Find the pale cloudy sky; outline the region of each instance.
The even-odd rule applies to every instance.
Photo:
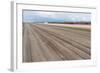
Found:
[[[48,11],[50,12],[46,11],[30,11],[26,10],[28,11],[23,11],[23,22],[90,22],[91,20],[91,14],[89,13],[78,13],[74,12],[76,13],[68,12],[52,12]]]

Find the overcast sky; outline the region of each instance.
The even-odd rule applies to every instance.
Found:
[[[91,14],[89,13],[78,13],[74,12],[76,13],[66,12],[52,12],[48,11],[50,12],[46,11],[30,11],[26,10],[28,11],[23,11],[23,22],[90,22],[91,20]]]

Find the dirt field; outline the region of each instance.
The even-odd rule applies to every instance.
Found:
[[[64,24],[50,24],[48,25],[60,26],[65,26],[69,27],[82,28],[87,29],[91,29],[91,25],[89,23],[88,25],[84,24],[66,24],[68,25]]]
[[[89,37],[91,37],[90,33],[91,35],[90,31],[85,31],[74,29],[69,28],[65,28],[58,26],[50,25],[34,24],[23,24],[23,62],[33,62],[50,61],[54,61],[71,60],[77,60],[90,59],[91,57],[91,38]]]

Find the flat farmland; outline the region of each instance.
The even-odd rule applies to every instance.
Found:
[[[23,38],[23,62],[35,62],[52,61],[56,61],[73,60],[86,60],[91,58],[91,34],[90,27],[87,31],[87,29],[81,29],[83,30],[75,28],[74,30],[74,28],[70,28],[66,26],[61,26],[45,24],[32,24],[24,23],[23,26],[23,36],[22,34]]]

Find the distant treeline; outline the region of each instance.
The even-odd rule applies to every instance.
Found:
[[[91,24],[91,22],[49,22],[52,23],[63,24]]]
[[[90,25],[92,23],[90,22],[23,22],[23,25],[25,23],[29,24],[38,23],[42,24],[40,23],[46,24],[50,23],[57,24],[85,24]]]

